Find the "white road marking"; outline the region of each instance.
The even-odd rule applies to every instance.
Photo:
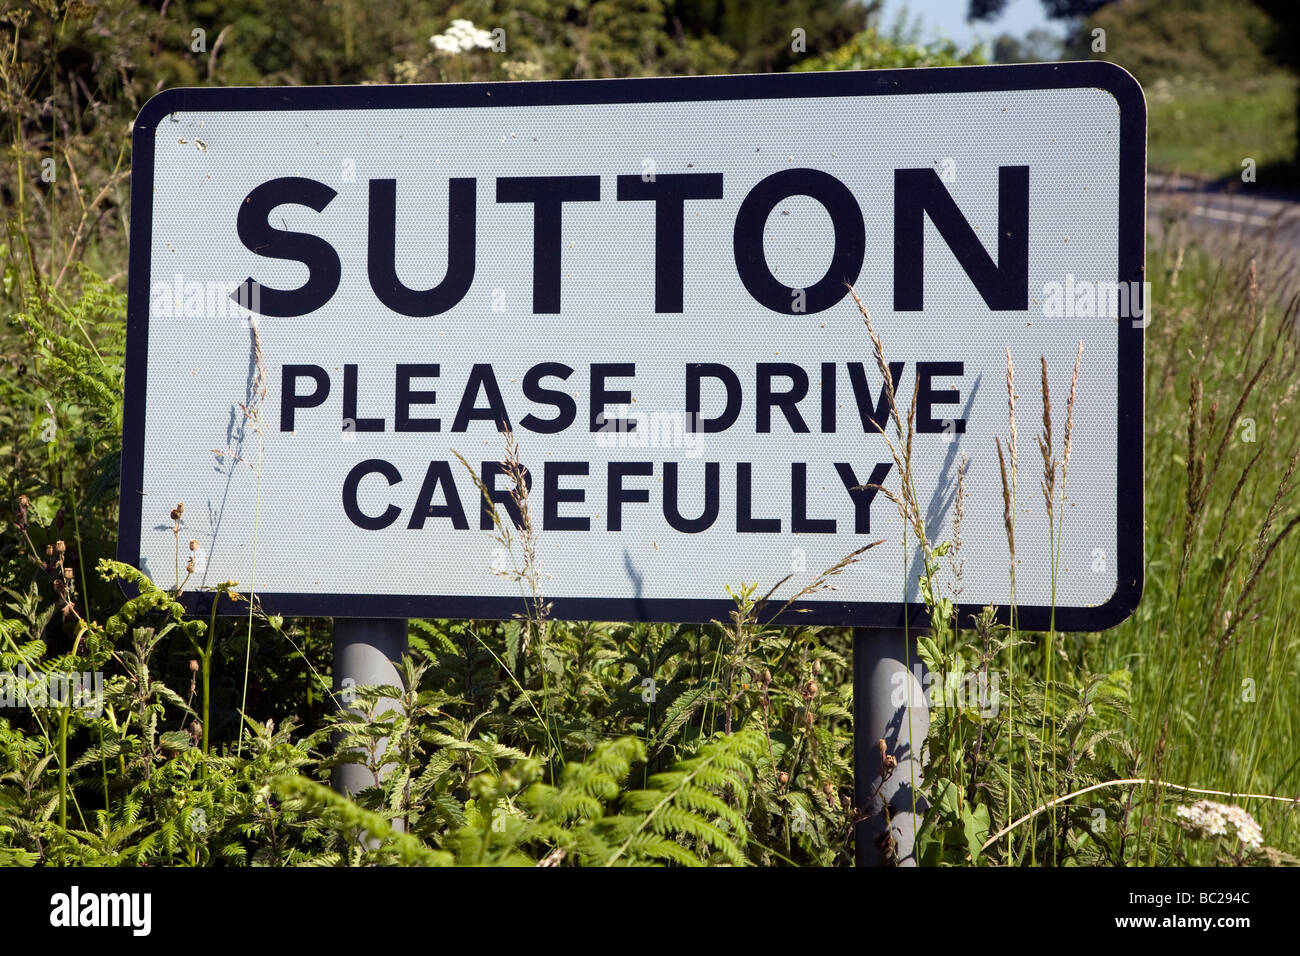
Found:
[[[1192,214],[1206,218],[1256,226],[1268,226],[1274,224],[1274,218],[1251,213],[1244,213],[1227,210],[1222,210],[1211,207],[1198,205],[1191,208]]]

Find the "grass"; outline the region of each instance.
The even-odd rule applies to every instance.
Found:
[[[1294,305],[1271,298],[1273,276],[1259,278],[1266,249],[1245,247],[1223,260],[1184,255],[1186,234],[1175,234],[1148,262],[1158,298],[1157,317],[1148,330],[1147,399],[1147,476],[1148,542],[1146,594],[1135,616],[1112,634],[1081,641],[1079,650],[1104,670],[1123,669],[1132,674],[1138,746],[1160,778],[1185,784],[1293,796],[1300,792],[1300,717],[1293,703],[1300,698],[1300,625],[1293,611],[1299,604],[1293,470],[1300,447],[1300,426],[1295,409],[1297,353]],[[1294,848],[1300,825],[1295,805],[1253,804],[1269,837]]]
[[[1286,72],[1275,72],[1247,80],[1223,80],[1216,84],[1183,77],[1146,84],[1150,132],[1148,162],[1152,169],[1180,173],[1241,184],[1242,163],[1245,158],[1255,159],[1260,186],[1300,187],[1294,163],[1296,152],[1296,78]]]

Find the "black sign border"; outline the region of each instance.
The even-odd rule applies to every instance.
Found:
[[[1099,88],[1114,96],[1120,112],[1117,281],[1141,283],[1145,278],[1146,101],[1139,84],[1127,71],[1103,60],[1059,63],[899,70],[453,84],[258,88],[190,88],[161,91],[147,102],[134,122],[123,445],[122,449],[118,559],[138,567],[141,545],[147,349],[155,128],[174,112],[487,107],[603,104]],[[1016,620],[1022,628],[1098,631],[1121,623],[1138,607],[1144,584],[1144,338],[1142,328],[1121,319],[1118,326],[1117,519],[1117,589],[1108,601],[1095,607],[1016,606]],[[423,617],[506,620],[526,610],[521,598],[437,595],[257,593],[257,601],[268,614],[370,618]],[[548,598],[552,620],[699,622],[727,619],[735,604],[725,599]],[[925,626],[925,605],[820,600],[795,604],[771,623],[871,627]],[[207,613],[214,593],[195,591],[182,596],[188,611]],[[979,605],[961,605],[961,619],[979,612]],[[1000,606],[998,619],[1010,621],[1009,608]],[[239,612],[224,601],[219,611]]]

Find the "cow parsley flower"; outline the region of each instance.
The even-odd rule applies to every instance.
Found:
[[[438,53],[452,55],[478,48],[490,48],[492,44],[492,32],[476,28],[471,21],[463,19],[455,19],[444,33],[430,37],[430,43]]]
[[[1208,800],[1200,800],[1190,806],[1179,806],[1175,812],[1185,829],[1199,837],[1212,837],[1228,835],[1230,829],[1243,846],[1252,851],[1263,846],[1263,836],[1260,826],[1247,811],[1240,807],[1222,804]]]

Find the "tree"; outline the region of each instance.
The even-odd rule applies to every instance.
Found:
[[[1273,19],[1277,32],[1265,52],[1298,78],[1296,104],[1297,140],[1295,159],[1296,168],[1300,170],[1300,7],[1295,0],[1255,0],[1256,4]]]
[[[1052,61],[1061,59],[1064,52],[1064,46],[1060,38],[1048,30],[1035,29],[1030,31],[1021,39],[1005,32],[994,41],[992,59],[998,63],[1018,63]]]

